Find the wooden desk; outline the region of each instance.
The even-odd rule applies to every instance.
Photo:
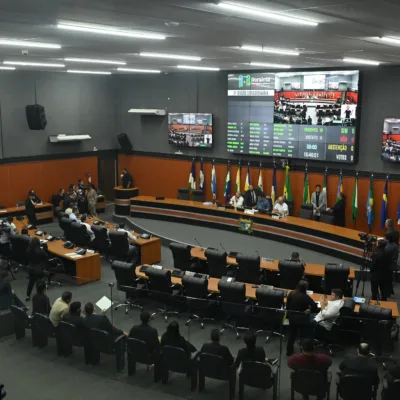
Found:
[[[321,277],[325,276],[325,265],[315,264],[306,264],[305,271],[305,275]],[[279,272],[278,266],[279,260],[267,261],[261,259],[260,268],[263,269],[274,272]],[[191,256],[206,261],[207,257],[205,256],[205,252],[202,248],[196,247],[191,248]],[[227,256],[227,264],[237,265],[236,258]],[[355,278],[355,269],[352,267],[350,267],[349,279],[354,280]]]
[[[121,215],[130,215],[130,199],[139,196],[139,188],[131,188],[125,189],[121,186],[114,187],[115,203],[115,213]]]
[[[131,199],[131,216],[198,225],[236,232],[239,232],[239,218],[244,217],[253,220],[253,235],[279,241],[331,255],[341,259],[356,263],[361,263],[364,246],[364,242],[360,240],[358,231],[346,228],[331,225],[316,221],[302,219],[290,216],[279,219],[266,215],[257,214],[251,215],[232,209],[222,209],[214,205],[207,205],[197,202],[173,199],[157,200],[153,197],[147,196],[139,196]]]
[[[53,222],[53,205],[50,203],[43,203],[43,204],[35,206],[36,214],[37,219],[39,224],[49,223]],[[4,218],[8,216],[13,216],[13,217],[26,215],[25,206],[20,207],[14,207],[0,210],[0,218]]]
[[[63,259],[67,263],[73,266],[75,272],[76,284],[80,285],[101,279],[101,274],[100,253],[88,253],[78,258],[73,258],[67,255],[74,252],[77,249],[65,249],[63,246],[64,242],[58,239],[58,241],[47,242],[48,251],[52,254]],[[15,225],[20,233],[22,228],[26,227],[27,220],[22,221],[14,221]],[[35,235],[33,230],[29,230],[29,235],[32,237],[37,237],[40,239],[45,239],[45,237],[40,237]]]
[[[399,318],[400,314],[399,313],[398,306],[396,302],[385,302],[381,301],[379,307],[392,309],[392,318]],[[215,278],[208,278],[208,290],[209,292],[218,294],[219,292],[218,287],[219,279]],[[256,289],[255,285],[251,284],[245,283],[246,289],[246,297],[250,299],[256,299]],[[145,273],[140,271],[141,265],[136,268],[136,274],[138,278],[148,279]],[[182,279],[177,277],[171,277],[172,283],[178,285],[182,286]],[[320,301],[322,294],[314,293],[309,297],[312,297],[314,301]],[[359,311],[359,305],[356,305],[355,312],[358,313]],[[292,291],[287,289],[281,289],[287,291],[288,294]],[[285,300],[286,303],[286,297]]]

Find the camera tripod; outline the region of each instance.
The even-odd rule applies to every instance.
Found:
[[[357,280],[356,288],[355,292],[355,296],[357,296],[358,291],[360,284],[360,282],[362,282],[362,286],[361,297],[364,297],[365,287],[365,283],[366,281],[368,268],[371,261],[372,251],[372,247],[370,242],[366,242],[365,244],[364,242],[364,248],[362,258],[363,259],[359,276]]]

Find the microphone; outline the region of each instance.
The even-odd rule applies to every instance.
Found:
[[[205,247],[204,249],[203,247],[197,239],[198,238],[194,238],[194,239],[201,249],[203,251],[205,251]]]
[[[224,247],[220,241],[220,245],[221,247],[224,251],[224,252],[228,253],[228,252]]]

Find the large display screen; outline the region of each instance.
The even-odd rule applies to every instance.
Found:
[[[356,131],[358,112],[359,71],[330,71],[326,72],[301,72],[228,74],[228,106],[227,151],[233,153],[336,162],[352,163],[356,161]],[[311,84],[320,88],[323,82],[324,88],[317,90],[308,90]],[[301,88],[293,91],[293,82],[297,83]],[[283,89],[289,81],[291,85],[291,90]],[[338,88],[332,91],[331,87]]]
[[[383,131],[382,138],[382,160],[386,162],[396,163],[400,163],[400,118],[386,118],[384,121]]]
[[[179,147],[194,147],[211,148],[213,142],[212,133],[213,135],[212,124],[212,114],[196,113],[168,113],[168,129],[169,143]]]

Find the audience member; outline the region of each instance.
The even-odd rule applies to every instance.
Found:
[[[15,232],[13,228],[10,224],[8,218],[6,219],[8,220],[0,220],[0,254],[4,255],[6,257],[10,255],[11,249],[11,245],[10,238]],[[11,219],[12,221],[12,216]]]
[[[400,380],[400,360],[398,359],[391,358],[389,361],[385,362],[387,365],[387,372],[385,376],[386,379],[388,383],[388,385],[392,384],[395,380]]]
[[[26,309],[26,307],[21,301],[12,289],[10,282],[7,280],[8,274],[8,270],[0,270],[0,310],[6,310],[12,305]],[[4,263],[7,262],[0,259],[0,267],[2,262]]]
[[[21,231],[21,235],[25,235],[29,236],[29,230],[26,228],[22,228]]]
[[[227,346],[220,344],[220,331],[217,329],[213,329],[211,332],[211,343],[204,343],[200,351],[200,352],[219,356],[223,358],[226,363],[227,368],[234,363],[234,359]]]
[[[173,321],[168,324],[167,331],[161,336],[161,347],[167,346],[171,346],[181,348],[186,352],[189,357],[192,352],[197,351],[195,347],[190,343],[180,334],[178,321]]]
[[[387,219],[385,223],[386,232],[385,233],[385,237],[387,234],[391,234],[394,238],[394,242],[398,244],[399,242],[399,231],[394,228],[394,224],[392,219]]]
[[[72,298],[72,293],[68,291],[65,291],[54,303],[51,309],[49,317],[54,326],[58,326],[64,315],[68,312],[70,303]]]
[[[242,362],[248,361],[252,361],[265,362],[265,352],[263,348],[264,347],[256,346],[256,337],[253,332],[247,331],[244,336],[244,340],[246,347],[239,350],[235,362],[235,367],[238,369]]]
[[[73,325],[77,328],[77,330],[83,333],[86,328],[85,326],[83,317],[81,315],[81,302],[77,301],[76,302],[72,302],[69,307],[69,311],[62,316],[62,321],[69,323]]]
[[[91,228],[90,224],[89,224],[85,221],[87,220],[87,216],[86,214],[82,215],[82,216],[80,220],[81,224],[85,226],[91,242],[92,241],[93,241],[95,237],[95,235]]]
[[[116,231],[122,232],[126,232],[128,237],[129,247],[129,251],[127,257],[127,261],[129,262],[136,263],[137,255],[137,250],[136,246],[131,243],[131,241],[135,243],[137,238],[129,231],[125,229],[125,224],[123,223],[119,223],[119,227]]]
[[[78,221],[79,210],[78,207],[74,207],[73,206],[72,211],[69,215],[69,219],[70,219],[76,222]]]
[[[98,196],[96,191],[94,185],[90,184],[89,189],[87,193],[88,209],[89,214],[92,216],[93,216],[97,215],[96,210],[96,208]]]
[[[39,313],[45,315],[49,315],[51,309],[49,297],[46,294],[46,285],[45,281],[41,280],[40,280],[36,282],[36,294],[33,296],[32,301],[32,315],[36,313]]]
[[[321,306],[321,310],[315,317],[314,321],[321,327],[328,331],[332,330],[333,323],[337,318],[340,314],[340,310],[343,306],[343,291],[340,289],[333,289],[331,292],[331,300],[327,300],[326,296],[323,296],[320,301]]]
[[[149,351],[149,353],[154,353],[160,351],[160,343],[157,329],[149,325],[149,322],[151,317],[149,311],[142,311],[140,315],[141,325],[134,325],[131,329],[129,333],[129,337],[143,341],[146,343]]]
[[[36,281],[44,277],[44,269],[46,268],[49,257],[47,253],[41,246],[40,241],[37,237],[33,237],[30,242],[26,253],[28,264],[29,281],[27,286],[26,301],[29,301],[32,290]]]

